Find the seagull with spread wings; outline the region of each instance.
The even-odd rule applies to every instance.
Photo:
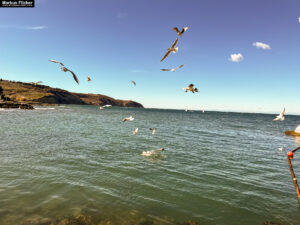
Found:
[[[39,82],[31,82],[31,84],[35,85],[35,86],[41,83],[44,83],[41,81],[37,81]]]
[[[194,93],[199,91],[198,90],[197,88],[194,88],[194,84],[191,84],[187,87],[182,89],[186,92],[188,92],[189,91]]]
[[[178,69],[182,68],[184,65],[184,64],[181,65],[176,68],[166,69],[161,69],[161,71],[169,71],[174,72]]]
[[[178,47],[176,47],[176,46],[178,42],[178,38],[177,37],[174,43],[173,43],[171,47],[167,49],[168,51],[167,52],[160,61],[161,62],[170,55],[171,52],[176,53],[178,51]]]
[[[130,117],[127,117],[122,120],[124,122],[129,121],[133,121],[134,119],[130,114]]]
[[[284,108],[281,113],[277,116],[275,117],[277,118],[273,119],[273,121],[277,121],[278,120],[282,121],[286,118],[284,118],[285,108]]]
[[[68,71],[72,74],[75,81],[79,84],[79,81],[76,75],[70,70],[64,66],[64,64],[58,61],[54,60],[48,60],[51,62],[60,64],[61,68],[63,72],[68,72]]]
[[[189,27],[183,27],[183,28],[180,32],[179,29],[176,27],[175,26],[172,30],[176,31],[177,35],[180,36],[187,30],[188,30]]]

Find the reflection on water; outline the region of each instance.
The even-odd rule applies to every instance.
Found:
[[[300,145],[300,137],[295,136],[294,138],[295,144],[298,148]]]

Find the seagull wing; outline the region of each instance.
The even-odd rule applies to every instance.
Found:
[[[285,112],[285,107],[280,114],[280,117],[283,117]]]
[[[178,69],[183,67],[184,66],[186,65],[184,64],[183,64],[178,67],[176,68]]]
[[[162,149],[154,150],[152,152],[153,154],[157,154],[156,153],[164,151],[164,148],[160,148]]]
[[[79,85],[79,81],[77,77],[71,70],[67,69],[73,76],[74,79]]]
[[[194,87],[194,84],[191,84],[187,87],[192,88]]]
[[[170,71],[172,69],[161,69],[161,71]]]
[[[136,82],[132,80],[131,81],[136,87]]]
[[[182,35],[186,30],[188,30],[189,27],[183,27],[182,31],[181,32]]]
[[[171,48],[173,48],[177,45],[178,41],[178,39],[177,37],[175,41],[172,45]]]
[[[161,62],[170,55],[171,51],[169,49],[168,51],[160,61]]]
[[[174,27],[172,30],[176,31],[177,35],[181,35],[181,33],[178,29],[177,27]]]
[[[62,66],[64,66],[64,64],[58,61],[54,60],[47,60],[54,63],[58,63]]]

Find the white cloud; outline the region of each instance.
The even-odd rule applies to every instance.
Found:
[[[42,30],[48,28],[47,26],[23,26],[7,25],[0,25],[0,28],[11,29],[21,29],[25,30],[23,29],[28,30]]]
[[[270,50],[271,49],[270,45],[260,42],[254,42],[253,45],[254,46],[259,49]]]
[[[242,57],[244,56],[240,53],[236,54],[231,54],[230,57],[230,61],[234,62],[238,62],[242,61],[244,57]]]
[[[26,27],[23,27],[23,29],[30,30],[40,30],[45,29],[48,27],[46,26],[30,26]]]

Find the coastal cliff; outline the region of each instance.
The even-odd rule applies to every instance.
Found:
[[[3,94],[8,98],[13,101],[21,103],[34,104],[41,104],[39,105],[48,104],[70,104],[93,105],[97,105],[102,106],[108,104],[113,106],[126,107],[134,107],[143,108],[142,104],[135,102],[131,100],[123,100],[115,99],[111,97],[99,94],[73,93],[62,89],[54,88],[48,86],[42,85],[36,85],[29,83],[20,82],[4,80],[0,79],[0,85],[3,90]]]

